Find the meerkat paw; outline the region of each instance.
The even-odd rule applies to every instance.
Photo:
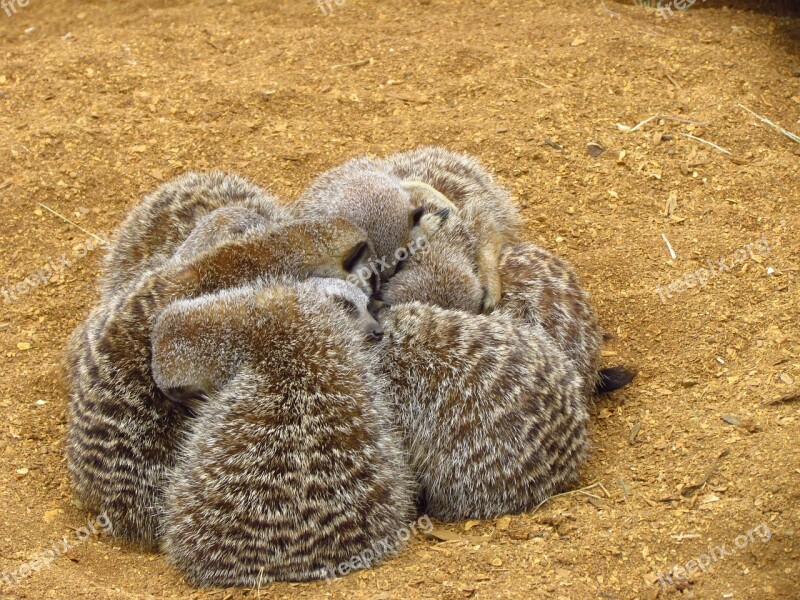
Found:
[[[433,212],[424,212],[421,216],[418,222],[419,229],[422,235],[429,239],[433,238],[444,225],[451,214],[449,209],[444,208]]]

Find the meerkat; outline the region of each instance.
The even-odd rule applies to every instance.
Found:
[[[106,512],[113,523],[113,535],[152,546],[157,541],[163,495],[164,474],[174,461],[174,451],[189,410],[170,400],[153,384],[150,357],[150,334],[155,318],[171,302],[225,289],[271,274],[345,278],[374,256],[365,234],[344,220],[296,222],[277,227],[262,225],[211,247],[203,236],[214,236],[231,221],[227,210],[205,216],[174,255],[161,265],[146,272],[118,294],[104,300],[73,333],[67,346],[67,369],[71,389],[67,438],[67,461],[77,495],[90,509]],[[186,247],[200,249],[195,256],[187,256]],[[374,282],[362,290],[372,294]]]
[[[604,338],[596,314],[591,306],[589,295],[581,285],[574,267],[564,259],[530,243],[522,243],[506,249],[502,254],[499,266],[503,288],[501,305],[503,312],[529,324],[541,326],[556,342],[569,359],[573,361],[585,383],[586,395],[602,394],[616,390],[630,382],[637,373],[622,367],[613,367],[598,370]]]
[[[396,534],[413,515],[415,497],[412,477],[384,399],[386,382],[379,374],[377,350],[363,341],[375,338],[365,296],[356,286],[343,281],[309,280],[304,282],[270,281],[173,303],[161,313],[152,332],[153,377],[161,390],[192,390],[201,400],[167,484],[163,547],[169,559],[195,586],[252,586],[271,581],[303,581],[330,577],[352,569],[367,567],[393,554],[400,543]]]
[[[419,487],[419,501],[429,516],[443,520],[481,519],[528,511],[553,494],[560,492],[576,479],[588,450],[588,403],[581,375],[559,346],[541,327],[524,323],[497,310],[490,315],[477,315],[413,301],[384,309],[380,315],[385,334],[382,344],[381,370],[390,381],[389,398],[396,424],[403,433],[404,444]]]
[[[361,157],[349,161],[318,176],[296,201],[287,207],[295,217],[329,218],[334,217],[344,218],[367,232],[378,259],[373,269],[384,281],[393,275],[397,264],[420,244],[432,239],[447,219],[451,205],[434,194],[411,193],[398,178],[388,173],[385,165],[379,160]],[[431,203],[414,202],[415,198],[429,199]]]
[[[421,489],[421,498],[431,516],[443,519],[483,518],[528,510],[574,481],[587,452],[588,409],[595,395],[617,389],[631,380],[636,373],[620,367],[597,370],[603,341],[597,318],[571,264],[534,245],[522,243],[505,249],[498,264],[503,292],[500,304],[491,315],[470,315],[461,298],[468,290],[480,287],[475,280],[453,295],[442,289],[436,278],[424,279],[419,275],[434,272],[433,265],[417,264],[413,278],[404,279],[405,267],[390,281],[383,296],[391,306],[381,316],[386,336],[382,365],[391,382],[390,399]],[[464,256],[455,256],[449,269],[469,275],[474,267]],[[446,261],[450,255],[444,254],[437,259]]]
[[[475,260],[479,279],[484,289],[483,312],[491,312],[500,302],[502,290],[499,268],[500,254],[504,247],[516,243],[519,220],[518,211],[507,193],[475,158],[438,147],[424,147],[412,151],[394,154],[383,158],[382,165],[392,175],[402,180],[405,187],[412,194],[414,203],[425,202],[439,204],[446,202],[455,207],[460,217],[476,243]]]
[[[635,372],[621,367],[598,369],[604,337],[589,301],[589,295],[581,286],[575,270],[567,261],[533,244],[521,243],[504,249],[498,266],[503,292],[500,305],[501,312],[533,325],[539,325],[551,336],[568,358],[574,362],[585,383],[585,392],[589,395],[607,393],[625,385],[633,379]],[[393,278],[382,287],[381,300],[390,305],[413,301],[434,304],[444,308],[475,313],[479,303],[480,286],[475,273],[475,264],[470,259],[470,244],[465,234],[452,239],[450,229],[458,224],[458,217],[452,217],[425,252],[410,258]]]
[[[392,305],[416,301],[435,304],[443,308],[463,311],[475,314],[482,312],[485,293],[480,280],[475,259],[477,242],[456,212],[451,212],[446,222],[435,237],[397,266],[395,275],[382,285],[379,298],[382,304]]]
[[[230,213],[237,216],[242,232],[262,222],[278,224],[288,220],[288,213],[275,199],[254,183],[239,176],[219,171],[207,173],[189,172],[163,184],[132,208],[118,230],[105,257],[100,289],[106,295],[112,295],[135,280],[137,276],[167,260],[187,238],[196,225],[205,215],[224,207],[240,207],[239,213]],[[226,227],[225,231],[230,235],[235,233],[234,227]],[[249,218],[241,218],[249,213]]]

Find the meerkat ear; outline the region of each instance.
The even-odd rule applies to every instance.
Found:
[[[361,241],[347,251],[344,256],[342,263],[343,269],[348,273],[352,274],[361,264],[367,257],[370,248],[369,243],[365,241]]]
[[[219,322],[215,304],[207,298],[176,302],[166,308],[156,321],[151,338],[151,364],[153,380],[159,389],[169,398],[177,403],[190,406],[209,397],[229,379],[229,353],[224,340],[224,323]]]

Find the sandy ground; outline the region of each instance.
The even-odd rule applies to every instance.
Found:
[[[599,403],[592,426],[593,452],[580,481],[591,490],[553,499],[535,513],[490,521],[436,524],[438,539],[416,535],[400,555],[383,566],[328,583],[265,585],[263,598],[671,598],[797,598],[800,593],[800,402],[799,317],[800,145],[760,122],[738,103],[800,135],[800,26],[796,18],[718,9],[679,11],[665,21],[652,9],[590,1],[338,1],[326,17],[312,1],[209,0],[204,2],[31,0],[27,6],[8,16],[0,9],[0,166],[2,315],[0,319],[0,573],[21,575],[31,560],[54,544],[71,548],[11,588],[0,582],[0,598],[253,598],[258,590],[193,590],[159,557],[79,529],[95,517],[76,506],[63,458],[66,398],[60,365],[65,340],[94,300],[99,253],[90,234],[110,233],[135,202],[160,182],[188,169],[226,168],[253,178],[284,199],[293,198],[319,172],[357,154],[383,154],[433,142],[475,154],[497,173],[522,208],[527,238],[567,257],[577,266],[606,328],[617,336],[605,352],[607,364],[633,364],[642,371],[634,385]],[[666,576],[678,566],[695,571],[694,559],[710,565],[671,586]],[[27,288],[21,282],[50,263],[52,271]],[[44,203],[81,227],[70,226],[37,204]],[[652,120],[630,132],[629,128],[658,113],[677,118]],[[694,273],[690,287],[669,284]],[[713,142],[724,152],[682,134]],[[606,149],[593,157],[590,142]]]

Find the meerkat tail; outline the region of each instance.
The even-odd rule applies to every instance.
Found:
[[[619,389],[627,385],[634,379],[637,374],[636,370],[632,370],[619,366],[615,367],[606,368],[598,370],[599,380],[595,388],[596,394],[600,395],[609,393]]]
[[[419,181],[404,181],[400,186],[411,195],[413,204],[418,205],[428,204],[441,209],[448,209],[454,214],[458,214],[458,208],[443,194],[425,182]]]

